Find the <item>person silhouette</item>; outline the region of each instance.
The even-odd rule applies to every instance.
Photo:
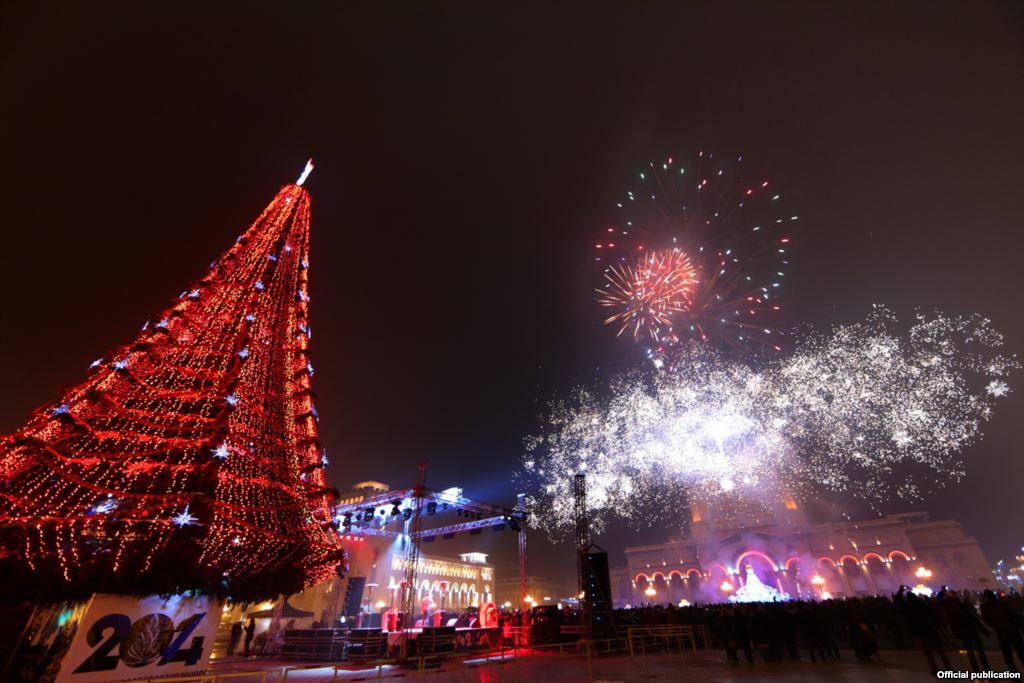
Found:
[[[253,640],[256,628],[255,618],[251,616],[248,624],[244,629],[246,634],[244,642],[244,656],[249,658],[250,654],[251,644]]]

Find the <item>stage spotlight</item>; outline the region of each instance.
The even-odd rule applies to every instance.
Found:
[[[402,510],[402,515],[404,519],[404,520],[408,521],[411,517],[413,512],[411,508],[407,508]]]
[[[509,525],[512,531],[519,532],[521,528],[518,522],[515,518],[509,518]]]
[[[391,516],[396,516],[401,513],[400,512],[399,503],[393,503],[393,506],[391,512]]]
[[[352,521],[352,513],[345,513],[343,516],[342,526],[346,528],[351,527]]]
[[[375,513],[375,509],[372,507],[365,509],[363,515],[363,520],[367,522],[373,520]]]
[[[433,516],[436,512],[437,506],[437,502],[429,502],[427,505],[427,512],[428,516]]]

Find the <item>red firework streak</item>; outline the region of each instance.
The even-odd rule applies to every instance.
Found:
[[[326,486],[311,381],[308,279],[310,196],[301,186],[301,182],[284,186],[255,222],[172,306],[146,324],[137,339],[92,364],[92,375],[53,404],[36,410],[22,429],[0,441],[0,550],[0,576],[8,579],[1,590],[24,597],[64,597],[94,592],[169,593],[192,589],[243,599],[260,599],[296,590],[330,576],[345,556],[331,524],[329,504],[333,490]]]

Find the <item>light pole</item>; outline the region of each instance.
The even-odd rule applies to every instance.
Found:
[[[366,584],[368,591],[366,600],[367,612],[370,612],[370,608],[373,603],[373,595],[374,591],[379,585],[378,583],[372,582]]]
[[[810,580],[813,585],[818,589],[820,594],[823,599],[824,597],[824,590],[825,580],[822,576],[818,574],[814,574]]]

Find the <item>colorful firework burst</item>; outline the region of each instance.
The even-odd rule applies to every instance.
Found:
[[[687,311],[692,289],[697,283],[694,270],[686,253],[677,248],[660,251],[650,251],[637,257],[632,265],[612,264],[605,271],[607,287],[597,290],[600,305],[614,310],[604,323],[618,326],[618,336],[629,330],[635,340],[646,337],[656,342],[671,334],[673,316]]]
[[[617,204],[617,218],[596,243],[596,260],[604,266],[607,281],[601,299],[602,305],[614,305],[630,316],[637,312],[627,300],[609,304],[605,293],[616,288],[616,270],[628,269],[638,253],[661,253],[678,248],[688,255],[694,279],[681,304],[662,312],[661,321],[646,315],[655,325],[642,324],[641,329],[658,329],[658,336],[634,334],[635,339],[652,338],[663,347],[694,339],[724,351],[752,352],[767,349],[781,350],[781,333],[776,324],[780,288],[789,264],[790,228],[799,217],[785,206],[782,196],[763,175],[756,175],[743,167],[742,156],[728,162],[701,151],[691,162],[681,163],[674,159],[652,164],[637,176],[636,184]],[[621,316],[611,316],[605,323],[618,325],[620,335],[623,331]]]

